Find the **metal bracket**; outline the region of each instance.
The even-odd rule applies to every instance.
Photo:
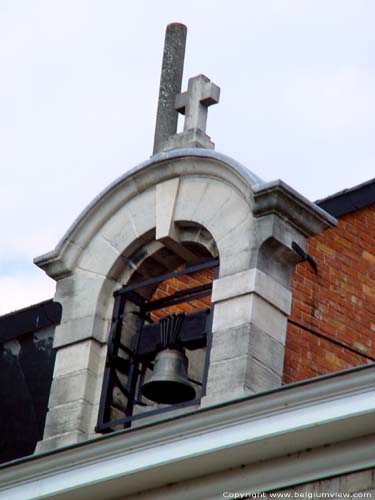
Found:
[[[292,243],[292,248],[297,254],[301,256],[304,261],[308,262],[313,269],[316,275],[317,273],[318,275],[318,268],[316,263],[314,259],[307,253],[294,241]]]

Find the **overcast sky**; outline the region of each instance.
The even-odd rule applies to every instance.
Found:
[[[265,180],[281,178],[310,199],[315,200],[375,177],[375,29],[375,2],[371,0],[191,0],[183,2],[176,0],[0,0],[0,162],[1,168],[0,201],[1,240],[0,251],[0,314],[52,297],[55,283],[31,262],[33,257],[52,250],[75,218],[96,195],[118,176],[151,155],[165,25],[176,20],[189,26],[184,75],[184,89],[189,77],[203,73],[222,88],[221,102],[209,109],[208,132],[219,151],[233,157]]]

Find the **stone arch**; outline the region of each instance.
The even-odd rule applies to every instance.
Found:
[[[90,338],[105,343],[110,319],[108,299],[116,288],[124,284],[124,275],[133,258],[156,240],[184,257],[188,261],[195,258],[192,251],[185,251],[188,240],[201,244],[220,258],[220,277],[246,270],[250,264],[251,249],[253,244],[254,220],[252,213],[252,195],[250,181],[237,168],[225,161],[221,154],[198,154],[168,156],[134,171],[112,185],[80,216],[53,252],[35,260],[39,265],[58,281],[56,299],[62,303],[63,309],[62,323],[57,329],[55,339],[56,347]]]
[[[197,149],[182,149],[156,155],[128,172],[114,182],[98,195],[73,223],[54,250],[34,259],[35,264],[42,268],[47,274],[57,280],[72,275],[82,255],[103,226],[109,222],[114,214],[118,213],[125,206],[140,195],[154,188],[158,184],[173,178],[194,176],[214,179],[233,187],[248,205],[252,205],[252,191],[251,187],[262,182],[257,176],[234,160],[222,154],[212,151]]]

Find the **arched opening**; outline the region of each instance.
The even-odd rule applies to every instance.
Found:
[[[163,413],[168,417],[171,411],[180,412],[186,407],[197,405],[205,394],[208,370],[213,310],[211,303],[212,280],[218,275],[218,262],[216,248],[212,253],[201,243],[187,241],[180,244],[195,257],[192,262],[185,262],[181,255],[153,240],[126,257],[127,267],[132,267],[132,272],[126,284],[114,292],[114,306],[108,345],[108,351],[98,418],[97,432],[110,432],[115,429],[132,427],[153,419],[160,419]],[[175,353],[179,360],[170,379],[169,365],[166,376],[162,361],[156,362],[166,354]],[[151,397],[145,389],[150,380],[154,381],[157,377],[158,396]],[[180,377],[189,388],[190,396],[184,397]],[[180,370],[181,359],[186,361],[186,372]],[[203,228],[194,230],[202,234]],[[129,276],[129,268],[123,274]],[[163,393],[173,391],[173,395]]]

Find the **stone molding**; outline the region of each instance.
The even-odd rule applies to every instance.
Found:
[[[267,183],[259,184],[252,187],[254,195],[254,204],[253,213],[255,217],[259,217],[271,214],[276,214],[282,218],[287,220],[289,224],[293,225],[306,236],[317,234],[333,226],[337,225],[337,220],[314,203],[311,202],[281,180],[278,180]]]
[[[174,135],[168,138],[163,147],[164,151],[174,150],[174,149],[186,147],[193,148],[204,148],[212,150],[215,148],[215,144],[212,142],[210,137],[199,129],[191,129]]]
[[[96,197],[73,223],[58,244],[55,249],[34,259],[34,263],[43,270],[51,277],[58,280],[72,273],[82,252],[88,245],[97,232],[110,218],[115,213],[130,200],[149,188],[160,182],[176,177],[186,175],[200,175],[218,178],[235,186],[248,200],[250,196],[250,187],[260,182],[260,178],[236,161],[227,156],[217,152],[196,148],[188,148],[173,151],[158,153],[125,174],[115,181]],[[185,168],[188,160],[191,168]]]

